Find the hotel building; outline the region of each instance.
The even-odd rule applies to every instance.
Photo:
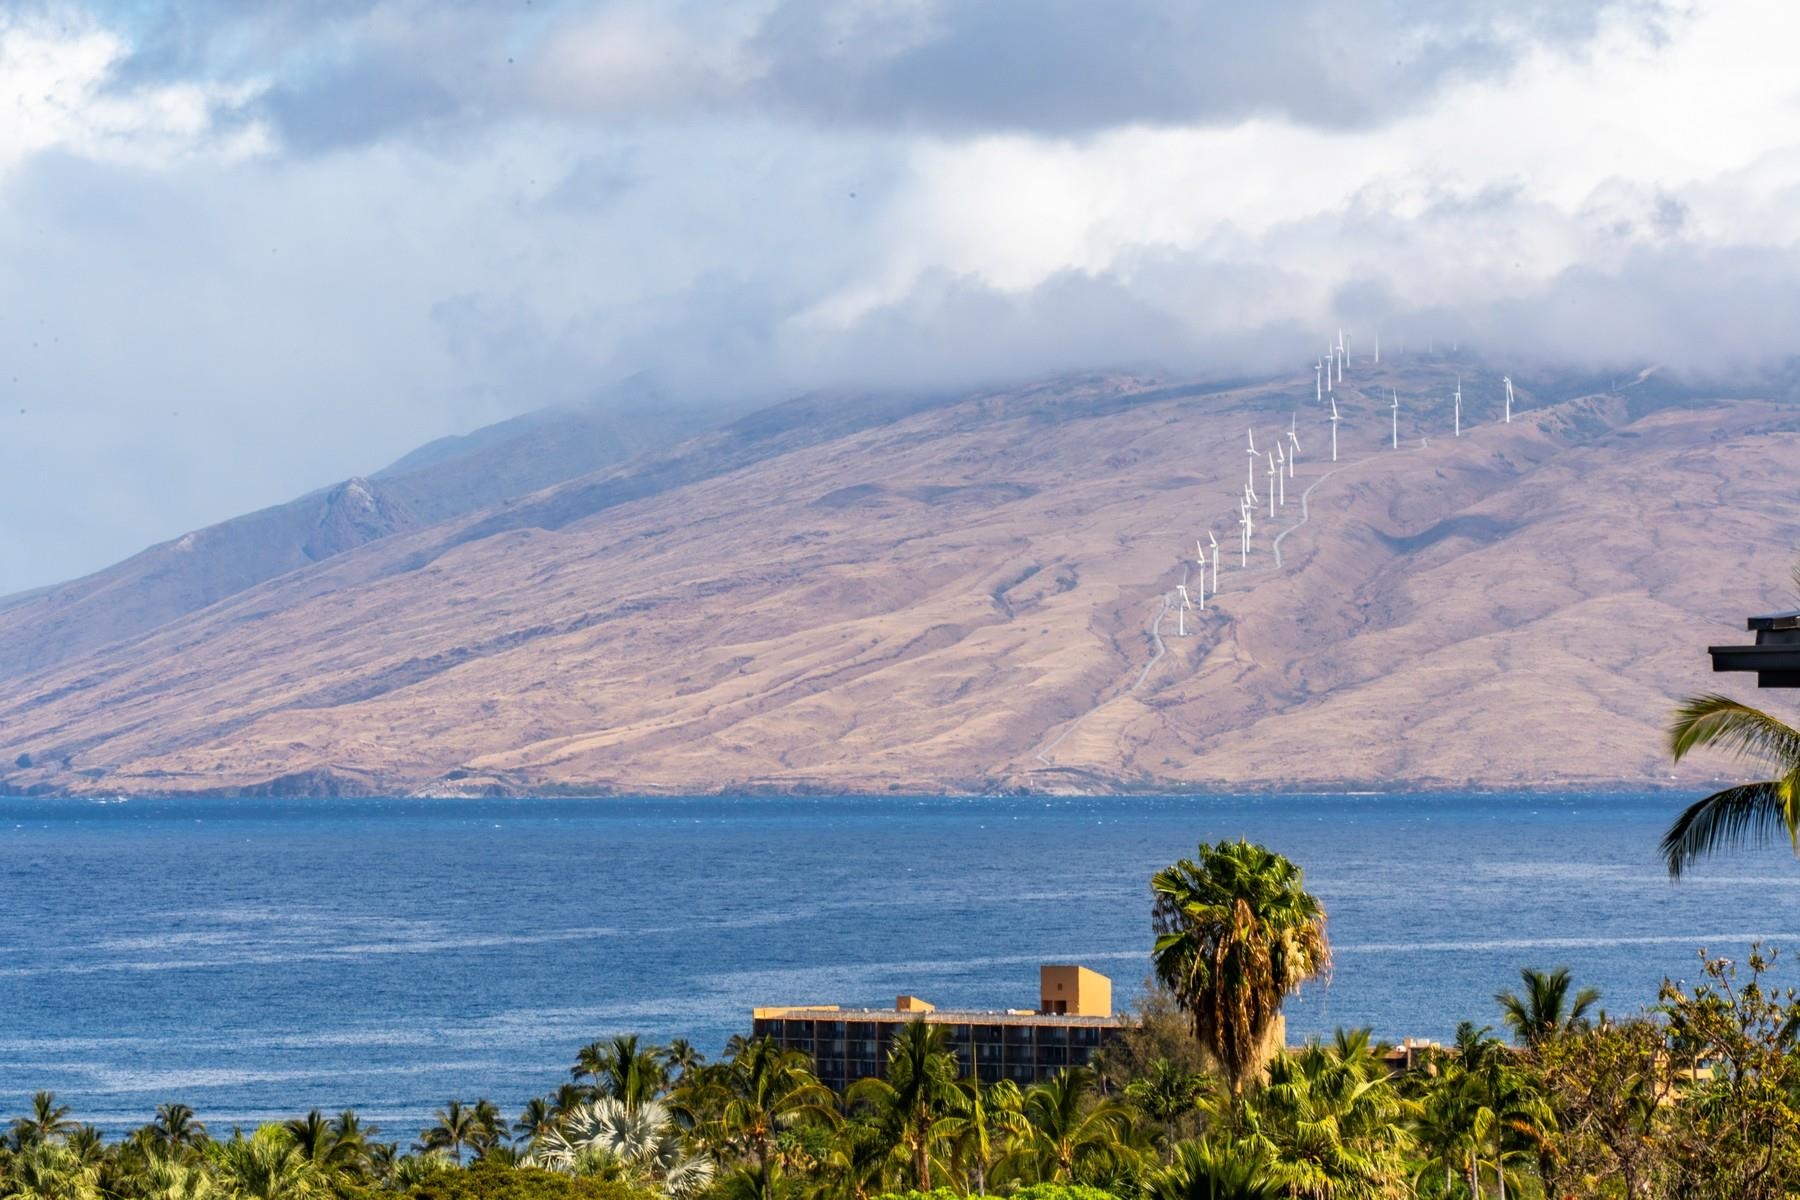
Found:
[[[941,1010],[916,996],[900,995],[892,1009],[868,1009],[821,1005],[754,1008],[752,1034],[812,1055],[819,1081],[839,1090],[859,1079],[881,1075],[897,1031],[914,1020],[945,1026],[963,1072],[988,1083],[1008,1078],[1021,1086],[1047,1078],[1068,1067],[1088,1065],[1095,1051],[1118,1035],[1122,1023],[1112,1015],[1111,980],[1080,965],[1044,965],[1040,970],[1040,1000],[1037,1009],[979,1010]]]

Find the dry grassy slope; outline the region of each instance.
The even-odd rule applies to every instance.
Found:
[[[34,756],[9,786],[95,792],[242,789],[377,791],[705,790],[738,787],[873,790],[1328,784],[1551,784],[1669,779],[1658,736],[1673,696],[1717,685],[1702,651],[1747,612],[1775,602],[1800,521],[1782,488],[1800,464],[1800,417],[1761,401],[1657,407],[1631,395],[1542,404],[1525,397],[1513,426],[1492,422],[1496,379],[1472,375],[1466,437],[1407,427],[1448,390],[1447,366],[1364,368],[1343,392],[1342,462],[1332,475],[1310,376],[1210,395],[1122,378],[1070,381],[933,408],[573,520],[576,482],[492,517],[387,539],[253,589],[126,645],[28,679],[0,699],[0,754]],[[1297,406],[1306,454],[1280,519],[1260,523],[1250,570],[1226,566],[1217,603],[1180,640],[1163,620],[1165,655],[1153,664],[1152,624],[1206,526],[1231,547],[1247,422],[1268,439]],[[1358,392],[1392,385],[1403,394],[1402,449],[1387,450],[1388,408]],[[1275,570],[1269,533],[1299,522],[1298,491],[1314,484],[1308,522],[1287,535]],[[553,528],[502,528],[531,512],[561,513]]]

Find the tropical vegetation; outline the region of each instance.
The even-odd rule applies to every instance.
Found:
[[[1497,1026],[1464,1023],[1448,1045],[1393,1049],[1359,1029],[1289,1047],[1280,1035],[1282,1000],[1329,967],[1324,914],[1294,864],[1258,845],[1209,844],[1154,877],[1152,976],[1122,1032],[1091,1060],[1028,1084],[974,1076],[946,1026],[917,1019],[895,1033],[882,1075],[836,1091],[821,1083],[808,1056],[767,1039],[735,1038],[715,1062],[684,1041],[662,1047],[620,1036],[579,1048],[568,1075],[510,1116],[488,1099],[448,1098],[419,1131],[385,1131],[347,1110],[224,1130],[181,1103],[162,1104],[145,1125],[108,1138],[47,1091],[34,1095],[0,1140],[0,1200],[692,1200],[951,1200],[992,1194],[1018,1200],[1427,1200],[1740,1197],[1761,1200],[1800,1195],[1800,1000],[1771,982],[1775,953],[1757,950],[1741,963],[1703,956],[1694,985],[1665,984],[1655,1008],[1615,1020],[1562,967],[1521,971],[1518,988],[1495,995]]]

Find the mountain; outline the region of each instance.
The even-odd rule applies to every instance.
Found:
[[[253,586],[400,532],[417,529],[607,466],[685,438],[714,421],[704,410],[669,404],[645,381],[634,378],[580,406],[539,411],[424,446],[370,477],[350,479],[282,504],[183,535],[79,580],[0,600],[0,681],[54,666],[105,646],[149,632]]]
[[[1787,495],[1800,455],[1800,410],[1785,401],[1695,394],[1648,373],[1597,392],[1577,380],[1522,381],[1513,423],[1502,424],[1499,374],[1475,362],[1420,358],[1357,367],[1340,387],[1340,462],[1311,375],[1217,386],[1112,374],[958,396],[808,396],[538,491],[352,545],[132,635],[12,679],[0,701],[0,753],[8,788],[67,793],[545,794],[770,789],[856,792],[1695,784],[1731,768],[1714,761],[1669,768],[1660,731],[1677,696],[1748,683],[1710,675],[1704,646],[1740,634],[1745,615],[1779,603],[1800,520]],[[1245,454],[1245,427],[1270,447],[1293,419],[1304,452],[1274,520],[1263,499],[1247,566],[1236,555],[1236,505],[1248,463],[1264,491],[1267,461]],[[1209,527],[1226,553],[1206,611],[1179,618],[1167,605]],[[1462,374],[1465,434],[1451,437],[1448,396]],[[1389,389],[1400,393],[1400,448],[1391,449]],[[16,638],[17,609],[0,613],[0,645]],[[345,515],[341,541],[380,517]]]

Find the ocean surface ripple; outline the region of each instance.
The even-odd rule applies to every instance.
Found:
[[[1752,939],[1800,947],[1800,869],[1783,848],[1722,857],[1672,885],[1654,854],[1659,834],[1689,796],[1393,795],[1168,798],[727,798],[515,801],[79,800],[0,799],[0,1114],[21,1112],[31,1091],[48,1087],[109,1132],[144,1121],[159,1101],[187,1102],[218,1129],[309,1109],[355,1107],[404,1143],[447,1098],[491,1097],[509,1112],[561,1082],[579,1045],[620,1031],[689,1039],[713,1055],[761,1003],[885,1004],[910,991],[945,1006],[1031,1006],[1040,961],[1083,961],[1112,976],[1127,997],[1148,972],[1148,874],[1207,839],[1248,836],[1296,859],[1329,911],[1335,973],[1289,1008],[1294,1037],[1367,1024],[1383,1037],[1448,1037],[1459,1019],[1498,1024],[1493,992],[1515,985],[1518,967],[1567,965],[1618,1014],[1653,1003],[1663,977],[1693,978],[1698,948],[1739,956]]]

